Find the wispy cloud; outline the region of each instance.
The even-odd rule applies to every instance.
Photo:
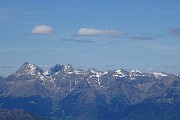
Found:
[[[35,52],[39,51],[38,52],[43,51],[52,52],[50,51],[54,52],[59,51],[63,52],[68,50],[65,48],[0,48],[0,52]]]
[[[154,40],[154,38],[149,36],[148,37],[146,36],[132,36],[129,38],[136,40]]]
[[[14,66],[7,66],[3,65],[5,66],[0,66],[0,69],[5,69],[14,68],[18,68]]]
[[[55,34],[55,33],[52,27],[45,25],[38,25],[34,27],[31,32],[33,34]]]
[[[0,52],[17,52],[30,51],[36,51],[38,49],[36,48],[0,48]]]
[[[73,39],[61,39],[61,41],[67,42],[71,42],[75,40]]]
[[[155,50],[162,51],[179,51],[180,50],[179,46],[175,45],[177,46],[164,45],[152,44],[147,44],[143,46],[143,47]]]
[[[162,34],[155,34],[151,36],[155,37],[164,37],[166,35]]]
[[[169,34],[173,35],[180,36],[180,28],[169,28],[168,31]]]
[[[78,39],[61,39],[61,41],[68,42],[82,43],[90,44],[95,43],[95,41],[84,39],[76,40]]]
[[[94,41],[90,40],[76,40],[73,42],[80,43],[96,43]]]
[[[113,30],[100,29],[90,28],[80,28],[78,32],[78,35],[83,36],[90,36],[103,35],[107,35],[120,36],[125,34],[123,31]]]

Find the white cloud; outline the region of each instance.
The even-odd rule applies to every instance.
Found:
[[[61,41],[68,42],[82,43],[90,44],[95,43],[94,41],[85,39],[78,39],[80,40],[76,39],[61,39]]]
[[[124,35],[124,32],[116,30],[109,30],[101,29],[87,28],[80,28],[78,32],[78,35],[90,36],[103,35],[108,35],[119,36]]]
[[[154,38],[153,37],[143,36],[131,36],[130,38],[137,40],[153,40]]]
[[[54,31],[52,27],[45,25],[38,25],[34,27],[31,32],[33,34],[54,34]]]

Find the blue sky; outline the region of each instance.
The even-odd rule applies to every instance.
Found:
[[[134,68],[144,71],[163,71],[171,73],[180,73],[180,1],[178,0],[129,0],[12,0],[1,0],[0,5],[0,75],[7,75],[13,72],[26,61],[44,67],[52,66],[58,63],[61,64],[71,64],[77,68],[85,68],[93,67],[101,70],[112,69],[118,69],[123,68],[128,70]]]

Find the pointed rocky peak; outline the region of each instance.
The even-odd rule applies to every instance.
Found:
[[[89,70],[88,68],[87,74],[94,75],[92,76],[98,77],[102,76],[103,72],[95,69],[94,68],[90,68]]]
[[[116,70],[114,71],[118,74],[128,74],[128,72],[122,69],[118,70]]]
[[[130,73],[140,73],[141,75],[141,72],[140,71],[136,69],[132,69],[131,71],[130,69]]]
[[[162,72],[157,72],[159,73],[155,72],[153,74],[156,78],[161,77],[165,77],[169,74]]]
[[[77,74],[84,74],[85,72],[85,71],[81,69],[78,69],[74,70],[74,73]]]
[[[12,75],[19,77],[17,76],[30,75],[42,75],[43,71],[43,70],[34,64],[31,64],[27,62],[26,62]]]
[[[63,65],[57,64],[48,71],[44,73],[45,75],[49,76],[59,72],[62,70],[63,70],[64,66],[63,68]]]
[[[62,69],[66,72],[71,72],[75,70],[72,66],[73,65],[69,64],[67,65],[63,65],[64,69]]]
[[[118,69],[120,70],[114,70],[113,73],[114,71],[113,76],[120,77],[124,77],[128,76],[128,72],[122,69]]]
[[[9,76],[10,77],[14,77],[20,79],[25,79],[23,80],[28,79],[43,79],[43,70],[39,67],[34,64],[31,64],[27,62],[25,62],[15,73]]]
[[[29,66],[34,65],[27,62],[25,62],[18,70],[18,71],[24,69],[24,70],[28,68]]]
[[[143,74],[148,77],[155,77],[153,73],[151,72],[144,72]]]
[[[54,74],[56,75],[57,74],[60,72],[73,72],[75,69],[71,66],[73,65],[67,64],[69,65],[63,65],[57,64],[48,71],[44,72],[44,75],[49,76],[50,76]]]
[[[94,74],[102,74],[104,72],[94,69],[95,68],[90,68],[90,70],[89,68],[87,72]]]
[[[31,63],[26,62],[21,66],[25,66],[29,64]]]
[[[135,77],[140,77],[145,76],[143,73],[138,70],[134,69],[132,69],[131,71],[130,69],[129,76],[131,80],[135,80],[137,78]]]
[[[97,70],[93,68],[89,68],[91,69],[88,69],[88,72],[96,74],[97,73],[101,73],[102,71]]]

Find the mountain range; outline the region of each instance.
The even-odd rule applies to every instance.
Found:
[[[134,69],[129,71],[121,69],[117,70],[110,70],[106,72],[97,70],[92,68],[87,70],[76,69],[71,65],[62,65],[58,64],[46,71],[35,65],[25,62],[16,72],[6,77],[0,77],[0,108],[9,110],[16,109],[20,109],[25,112],[32,113],[38,116],[54,120],[161,120],[180,120],[180,75],[164,73],[165,72],[154,73],[152,72],[144,73]]]

